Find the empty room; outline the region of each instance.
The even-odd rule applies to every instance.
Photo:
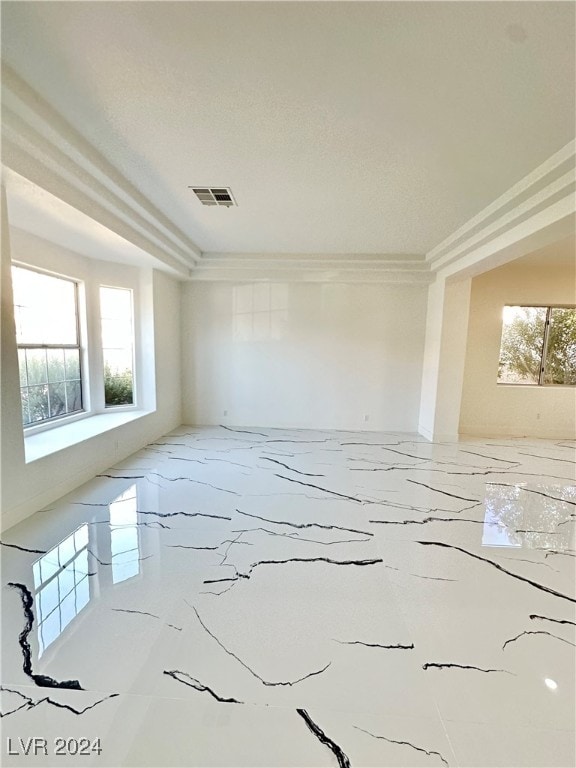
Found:
[[[0,764],[7,766],[59,766],[223,768],[572,768],[576,763],[576,5],[572,2],[365,1],[1,1],[1,573]]]

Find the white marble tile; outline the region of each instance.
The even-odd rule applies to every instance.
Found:
[[[260,767],[280,766],[288,768],[337,765],[338,750],[342,765],[361,765],[375,768],[456,765],[454,754],[439,718],[405,718],[362,713],[351,714],[337,709],[270,707],[217,702],[211,695],[192,690],[187,700],[143,696],[121,695],[107,698],[87,692],[56,691],[39,696],[38,689],[24,686],[1,692],[4,712],[21,707],[6,721],[2,750],[2,766],[48,766],[85,765],[114,766],[215,766]],[[323,743],[315,726],[331,744]],[[70,754],[79,749],[83,751],[82,757]]]
[[[576,749],[574,732],[515,727],[504,723],[492,724],[488,730],[483,724],[463,722],[454,723],[446,722],[446,728],[459,765],[463,768],[501,768],[501,766],[514,766],[518,768],[533,768],[533,766],[547,766],[551,768],[568,768],[576,763]]]
[[[568,765],[574,737],[576,653],[576,522],[575,453],[571,443],[501,439],[433,445],[414,435],[181,427],[4,534],[2,553],[2,721],[4,734],[17,746],[30,737],[105,737],[106,753],[88,756],[81,764],[217,766],[351,765]],[[70,759],[17,754],[4,764],[71,765]],[[305,710],[329,740],[323,742],[297,710]]]

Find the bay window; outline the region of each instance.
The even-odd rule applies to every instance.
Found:
[[[117,267],[87,268],[80,261],[76,270],[72,264],[68,274],[55,274],[36,266],[20,263],[12,265],[14,309],[18,355],[22,420],[25,434],[29,435],[112,410],[135,410],[142,397],[136,397],[135,377],[136,343],[134,303],[137,281],[127,273],[123,276]],[[126,284],[116,286],[103,284],[108,274],[118,273],[118,281]]]

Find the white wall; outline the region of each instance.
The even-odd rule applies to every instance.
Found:
[[[143,351],[142,367],[146,369],[146,358],[152,361],[151,374],[156,380],[156,408],[146,416],[29,463],[25,463],[10,274],[10,245],[7,241],[8,229],[4,225],[2,249],[2,355],[1,363],[2,419],[1,489],[2,505],[1,528],[8,528],[138,449],[181,424],[180,311],[180,284],[164,273],[148,269],[137,269],[84,258],[19,231],[14,231],[11,246],[14,259],[58,270],[58,264],[65,275],[76,265],[78,270],[91,271],[104,281],[129,274],[139,283],[143,310],[141,335],[148,345]]]
[[[496,383],[502,326],[502,309],[504,305],[555,304],[576,304],[576,263],[573,237],[561,243],[549,246],[533,256],[527,256],[476,277],[472,281],[468,335],[460,424],[460,434],[492,436],[500,435],[557,438],[576,438],[576,391],[574,387],[503,386]]]
[[[391,284],[192,282],[183,286],[183,416],[186,423],[315,428],[353,430],[417,430],[427,295],[427,285]]]

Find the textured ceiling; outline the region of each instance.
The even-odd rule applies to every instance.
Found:
[[[574,4],[561,2],[415,2],[287,3],[215,2],[2,2],[2,54],[4,59],[113,163],[132,182],[205,251],[259,253],[425,253],[574,137]],[[230,209],[202,207],[187,185],[231,186],[239,207]]]

